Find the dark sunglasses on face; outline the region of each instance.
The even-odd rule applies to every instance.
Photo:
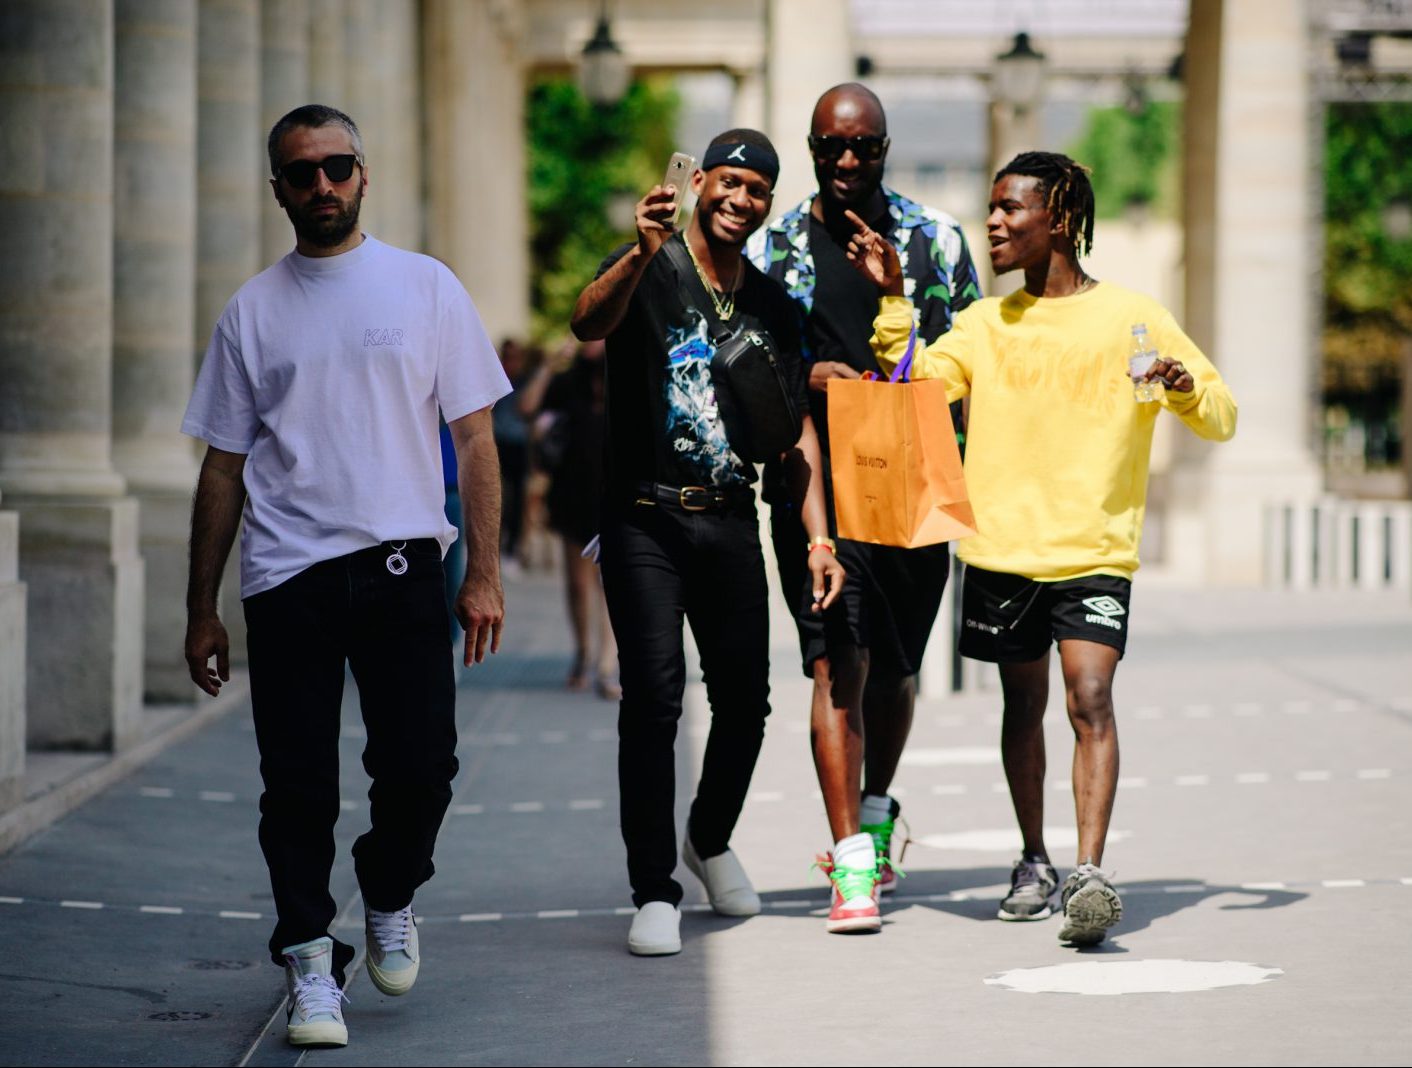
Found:
[[[851,150],[856,158],[865,162],[872,162],[881,159],[889,144],[889,139],[883,136],[871,135],[846,138],[835,136],[817,136],[811,135],[808,140],[810,149],[817,158],[828,160],[835,160],[841,158],[846,150]]]
[[[276,176],[283,178],[292,187],[298,189],[308,189],[314,185],[318,171],[321,169],[331,183],[340,183],[349,179],[353,172],[354,166],[360,163],[359,157],[352,154],[340,154],[329,156],[320,161],[297,160],[281,165]]]

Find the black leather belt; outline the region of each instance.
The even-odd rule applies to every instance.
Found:
[[[676,507],[688,512],[724,511],[733,507],[746,507],[752,505],[755,497],[753,487],[743,486],[738,487],[694,486],[678,487],[652,482],[638,483],[636,504],[663,504]]]

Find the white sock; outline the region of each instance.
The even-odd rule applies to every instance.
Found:
[[[888,819],[891,812],[892,800],[888,795],[882,795],[864,794],[860,806],[860,823],[866,825],[883,823]]]
[[[834,845],[833,858],[835,865],[841,867],[866,869],[876,866],[877,857],[872,835],[865,833],[859,833],[840,840]]]

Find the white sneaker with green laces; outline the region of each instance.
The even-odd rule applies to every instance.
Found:
[[[326,936],[309,942],[284,948],[282,952],[285,961],[288,998],[287,1021],[287,1038],[291,1045],[302,1047],[342,1047],[347,1045],[349,1035],[340,1008],[346,999],[332,976],[333,940]]]
[[[366,961],[369,977],[378,990],[387,996],[399,996],[408,992],[416,981],[419,970],[419,941],[416,923],[411,904],[394,912],[383,912],[368,907],[365,902]]]

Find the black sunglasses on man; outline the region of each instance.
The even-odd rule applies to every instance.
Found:
[[[836,160],[842,157],[845,151],[852,151],[856,158],[865,162],[873,162],[882,158],[890,142],[886,136],[866,135],[848,138],[827,135],[821,136],[809,135],[808,142],[810,149],[817,158],[828,160]]]
[[[282,165],[276,173],[276,178],[283,178],[294,189],[307,189],[313,186],[318,171],[321,169],[330,182],[336,184],[346,181],[351,177],[355,165],[362,165],[359,157],[353,154],[337,154],[326,157],[320,161],[296,160]]]

